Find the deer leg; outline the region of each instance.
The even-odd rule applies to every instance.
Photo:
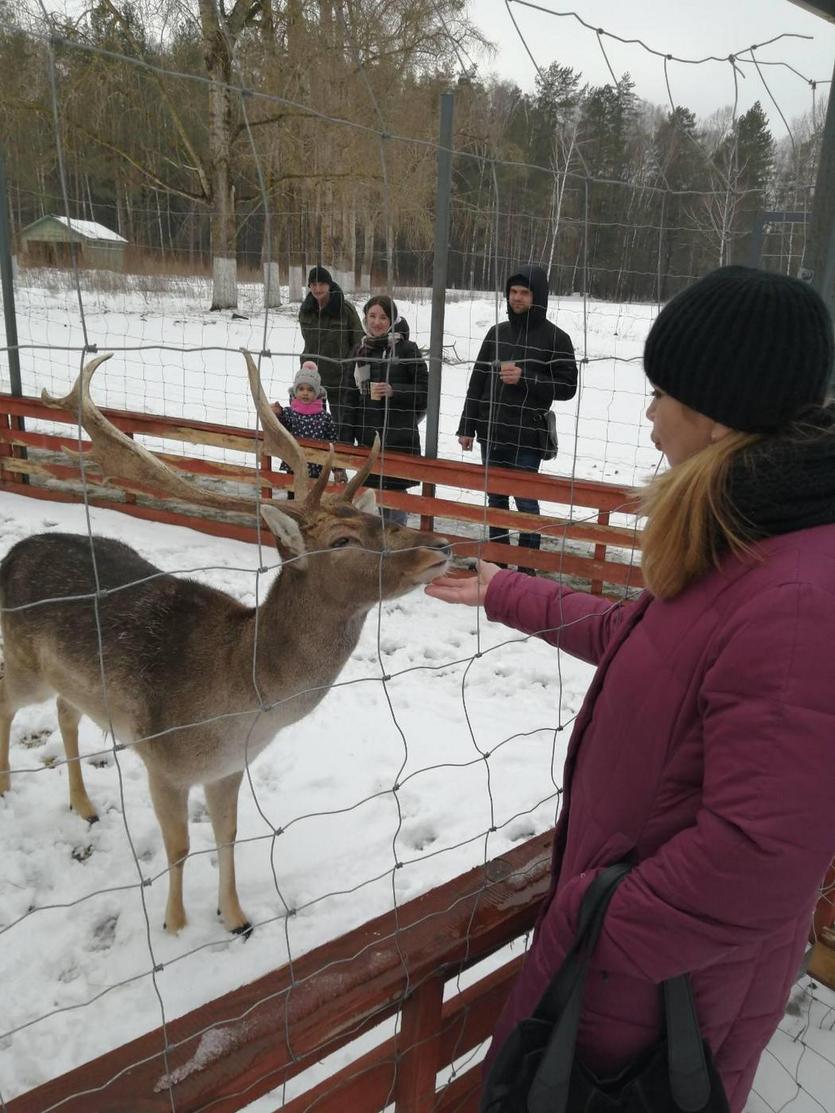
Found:
[[[237,833],[237,809],[239,788],[243,773],[239,772],[204,785],[208,809],[213,828],[218,854],[219,882],[218,896],[219,910],[227,929],[237,934],[249,935],[253,929],[240,905],[237,893],[235,876],[234,845]]]
[[[78,728],[81,716],[80,711],[65,699],[59,695],[56,702],[58,722],[67,759],[70,808],[91,824],[99,820],[96,810],[89,798],[85,787],[79,755]]]
[[[169,886],[164,925],[168,932],[175,934],[187,923],[183,900],[183,866],[189,851],[188,818],[188,788],[173,785],[149,771],[149,784],[153,806],[162,832],[169,868]]]
[[[9,762],[10,732],[12,722],[15,712],[8,702],[4,678],[0,678],[0,796],[4,795],[10,788],[10,766]]]

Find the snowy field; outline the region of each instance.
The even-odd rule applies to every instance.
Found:
[[[256,931],[247,944],[226,934],[215,917],[216,863],[203,795],[196,789],[190,803],[192,854],[184,876],[189,925],[174,939],[161,930],[166,889],[165,858],[142,763],[128,752],[113,757],[100,730],[84,720],[81,733],[85,779],[102,821],[90,828],[67,809],[66,775],[53,704],[25,709],[15,719],[12,737],[13,790],[0,801],[0,980],[4,1002],[0,1023],[0,1099],[6,1100],[267,971],[483,861],[486,830],[490,858],[553,824],[567,731],[591,677],[591,668],[485,621],[482,613],[444,605],[417,592],[373,612],[341,682],[308,719],[281,734],[254,764],[239,801],[238,889]],[[84,291],[87,342],[117,353],[98,373],[93,393],[100,404],[247,425],[254,423],[238,347],[281,353],[264,362],[264,381],[271,396],[284,399],[301,345],[293,307],[259,315],[256,288],[246,289],[248,321],[206,312],[206,286],[184,282],[164,294]],[[572,297],[551,306],[585,363],[578,400],[558,407],[562,450],[553,470],[623,483],[644,479],[658,463],[641,417],[646,401],[639,352],[656,307],[588,303]],[[761,1064],[749,1113],[835,1111],[835,995],[804,982]],[[92,508],[93,530],[128,542],[163,570],[187,573],[253,605],[259,564],[275,565],[274,552]],[[18,291],[19,330],[22,352],[24,393],[65,392],[77,372],[84,333],[74,292],[23,280]],[[448,307],[440,455],[461,459],[454,435],[472,356],[495,315],[494,298],[455,295]],[[87,530],[84,508],[38,501],[0,493],[0,554],[33,531]],[[418,343],[429,346],[430,301],[411,299],[400,304]],[[490,751],[492,802],[476,747]],[[276,1109],[275,1096],[252,1105],[253,1113]],[[300,910],[285,925],[283,904]],[[137,884],[139,872],[155,882],[143,890]],[[273,847],[271,830],[285,829]]]

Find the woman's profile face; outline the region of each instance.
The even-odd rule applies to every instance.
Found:
[[[653,388],[651,400],[646,412],[647,419],[652,423],[651,436],[653,443],[666,457],[672,467],[708,446],[715,438],[715,432],[718,427],[714,420],[690,408],[657,388]]]
[[[388,316],[382,306],[376,304],[370,307],[366,315],[366,325],[368,333],[373,336],[380,336],[385,334],[390,330],[391,322]]]

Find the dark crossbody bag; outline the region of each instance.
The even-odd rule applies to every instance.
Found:
[[[543,460],[548,461],[555,459],[558,453],[558,437],[556,423],[556,416],[552,410],[537,414],[538,423],[537,428],[540,443],[539,445]]]
[[[575,1059],[575,1043],[580,1019],[585,979],[609,901],[631,867],[621,863],[601,871],[589,887],[582,902],[578,930],[573,945],[531,1017],[521,1021],[506,1040],[493,1063],[482,1089],[480,1113],[729,1113],[727,1099],[709,1048],[700,1033],[688,976],[682,975],[664,983],[666,1034],[659,1043],[613,1078],[600,1079]]]

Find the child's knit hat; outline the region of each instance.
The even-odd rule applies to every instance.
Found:
[[[321,382],[321,377],[316,364],[313,360],[306,360],[302,364],[293,381],[293,393],[299,385],[309,385],[315,390],[317,398],[323,398],[326,394]]]

